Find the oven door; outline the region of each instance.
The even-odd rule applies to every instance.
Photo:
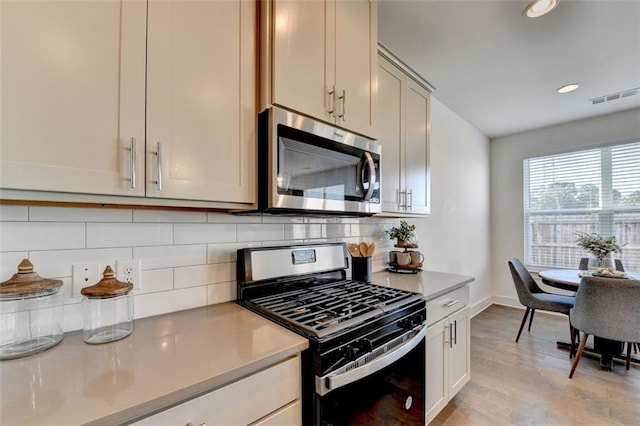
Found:
[[[259,184],[263,210],[268,211],[284,210],[350,213],[367,215],[380,212],[380,162],[381,146],[374,141],[338,128],[274,106],[261,114],[259,120],[266,129],[260,131],[260,145],[265,145],[258,161],[269,163],[263,165]]]
[[[356,368],[347,367],[316,379],[316,388],[314,412],[317,417],[315,423],[321,425],[370,425],[374,424],[397,425],[423,425],[425,421],[425,344],[426,326],[413,333],[412,337],[400,345]]]

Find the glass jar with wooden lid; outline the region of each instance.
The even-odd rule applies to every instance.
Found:
[[[117,280],[111,267],[107,266],[103,273],[103,279],[93,286],[86,287],[81,290],[83,311],[83,338],[86,343],[93,344],[100,344],[115,341],[126,337],[133,332],[133,296],[131,292],[134,284]]]
[[[18,272],[13,277],[7,281],[0,283],[0,360],[19,358],[41,352],[58,344],[63,338],[62,324],[63,320],[63,297],[60,291],[63,281],[40,277],[34,270],[33,264],[27,259],[23,259],[17,268]]]

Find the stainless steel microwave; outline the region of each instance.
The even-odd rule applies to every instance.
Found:
[[[371,215],[381,211],[380,178],[381,145],[375,141],[339,128],[278,107],[271,107],[258,115],[258,207],[260,211],[272,213],[291,213],[300,212],[345,215]]]

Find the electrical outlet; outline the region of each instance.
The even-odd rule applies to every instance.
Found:
[[[87,263],[72,264],[72,297],[78,298],[82,297],[81,292],[82,288],[96,284],[102,278],[98,263],[87,262]]]
[[[124,259],[122,260],[116,260],[116,276],[118,280],[129,283],[133,283],[133,290],[138,290],[142,288],[141,269],[141,259]]]

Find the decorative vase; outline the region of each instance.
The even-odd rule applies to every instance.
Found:
[[[612,254],[610,253],[604,256],[596,256],[595,254],[591,253],[589,256],[588,269],[593,270],[608,268],[613,268],[614,262],[612,258]]]

